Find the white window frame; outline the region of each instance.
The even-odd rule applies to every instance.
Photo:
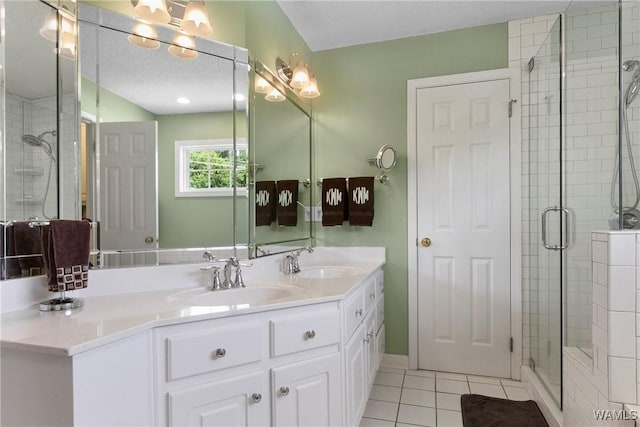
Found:
[[[233,139],[211,139],[209,140],[176,140],[174,144],[174,159],[175,197],[226,197],[234,195],[234,187],[223,188],[201,189],[193,189],[188,187],[189,179],[189,158],[188,153],[193,149],[224,150],[234,150]],[[248,149],[247,140],[243,138],[236,141],[236,148],[244,149]],[[236,187],[236,195],[247,196],[247,191],[246,187]]]

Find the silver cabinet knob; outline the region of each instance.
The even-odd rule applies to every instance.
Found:
[[[253,393],[251,397],[252,401],[255,403],[259,403],[261,401],[262,397],[263,396],[259,393]]]
[[[150,244],[154,242],[154,238],[151,236],[146,236],[144,241],[146,242],[144,243]]]
[[[370,295],[370,299],[375,299],[375,292],[371,292]]]
[[[289,388],[285,386],[284,386],[279,389],[279,390],[282,396],[287,396],[289,393]]]
[[[215,352],[216,357],[218,358],[222,358],[226,356],[226,350],[223,348],[218,348]]]
[[[316,334],[315,330],[309,330],[305,332],[305,336],[307,339],[311,339],[315,338]]]
[[[355,313],[356,317],[361,316],[362,316],[363,312],[363,309],[358,309],[360,310],[356,310]]]

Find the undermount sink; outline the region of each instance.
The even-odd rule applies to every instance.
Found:
[[[301,278],[318,279],[335,279],[349,277],[363,273],[360,268],[348,266],[318,266],[316,267],[304,267],[296,276]]]
[[[185,291],[174,294],[168,298],[171,301],[179,302],[191,306],[251,306],[268,304],[303,295],[308,290],[301,286],[290,284],[276,284],[261,286],[218,290],[214,291],[200,288],[193,290]]]

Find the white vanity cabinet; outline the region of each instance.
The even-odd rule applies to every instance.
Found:
[[[343,303],[343,338],[345,343],[344,360],[344,384],[346,400],[346,426],[359,425],[374,379],[382,357],[384,346],[384,307],[383,294],[384,284],[382,271],[378,270],[375,274],[368,279],[360,288]]]
[[[157,386],[156,391],[158,425],[179,426],[335,426],[341,424],[342,408],[339,347],[340,331],[338,303],[332,302],[252,314],[157,328],[155,332]]]

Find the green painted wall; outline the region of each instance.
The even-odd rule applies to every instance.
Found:
[[[179,140],[230,139],[233,135],[233,113],[209,113],[157,116],[158,124],[158,192],[160,245],[164,248],[223,246],[233,246],[233,229],[230,225],[233,221],[233,197],[184,197],[176,198],[174,194],[175,178],[174,141]],[[238,242],[246,242],[248,233],[246,213],[238,216]],[[239,212],[247,212],[247,197],[237,197]]]
[[[389,173],[392,182],[386,185],[377,185],[375,192],[375,215],[373,228],[344,226],[328,228],[316,225],[315,230],[318,246],[385,246],[387,255],[385,273],[386,353],[408,355],[407,248],[407,97],[407,80],[435,76],[470,72],[507,67],[507,23],[446,32],[423,36],[317,52],[313,54],[314,67],[322,95],[313,101],[314,112],[317,116],[315,148],[315,170],[318,177],[343,177],[375,174],[378,170],[368,165],[367,158],[374,156],[381,145],[390,144],[398,151],[399,159],[397,167]]]

